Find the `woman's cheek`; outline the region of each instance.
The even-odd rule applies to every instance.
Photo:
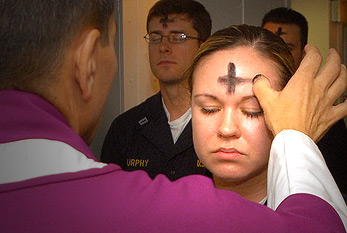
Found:
[[[212,139],[215,129],[212,119],[201,114],[200,115],[196,115],[194,116],[193,127],[193,141],[197,154],[202,153],[208,149],[208,145],[209,143]]]
[[[251,140],[255,140],[258,141],[262,139],[266,130],[265,122],[263,119],[257,118],[247,118],[242,121],[241,125],[243,133],[243,137],[251,138]]]
[[[257,150],[261,150],[258,148],[260,148],[264,149],[264,153],[266,150],[266,154],[269,152],[267,152],[271,146],[271,144],[272,140],[270,136],[267,132],[267,128],[265,122],[263,118],[259,118],[257,119],[253,119],[244,124],[244,137],[246,137],[248,142],[252,145],[254,145],[253,148],[257,148]]]
[[[241,121],[241,125],[244,131],[247,132],[252,133],[256,133],[262,130],[263,129],[262,122],[259,118],[256,118],[244,117],[242,123]]]

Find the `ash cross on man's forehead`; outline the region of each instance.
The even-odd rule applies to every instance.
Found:
[[[284,34],[286,34],[286,32],[283,32],[283,31],[282,27],[279,27],[277,31],[274,33],[279,36],[280,36]]]
[[[167,28],[168,27],[167,23],[169,22],[170,23],[174,22],[175,19],[173,18],[169,18],[167,14],[166,16],[160,19],[160,23],[164,24],[163,25],[163,28]]]
[[[219,77],[218,79],[218,83],[220,83],[226,86],[227,88],[227,93],[230,94],[235,92],[235,86],[238,84],[246,82],[252,82],[252,79],[246,79],[238,77],[236,77],[236,68],[234,64],[234,63],[229,62],[228,67],[228,74],[225,76]]]

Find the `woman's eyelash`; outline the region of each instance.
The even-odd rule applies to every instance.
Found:
[[[220,110],[216,108],[210,108],[212,109],[208,108],[201,108],[201,110],[203,113],[208,115],[211,114],[212,114],[216,112]]]
[[[256,118],[263,115],[263,111],[252,112],[250,111],[242,111],[242,113],[248,117],[252,118]],[[208,115],[213,114],[219,111],[221,109],[215,108],[201,108],[201,110],[204,114]]]
[[[256,118],[263,115],[263,111],[254,112],[242,111],[243,113],[244,114],[248,117],[252,118]]]

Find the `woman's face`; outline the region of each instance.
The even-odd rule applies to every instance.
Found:
[[[278,69],[273,61],[260,55],[257,51],[249,47],[238,47],[215,52],[201,59],[195,70],[193,79],[192,102],[193,139],[197,155],[207,168],[212,172],[213,176],[226,181],[236,182],[245,181],[265,172],[267,168],[269,153],[272,140],[272,135],[266,126],[262,110],[252,90],[252,78],[259,73],[267,77],[274,88],[279,89],[277,82],[279,75]]]

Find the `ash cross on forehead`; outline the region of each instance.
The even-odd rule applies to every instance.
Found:
[[[226,86],[227,88],[227,93],[230,94],[235,92],[235,86],[238,84],[246,82],[252,82],[252,80],[250,79],[245,79],[238,77],[236,77],[236,68],[234,64],[234,63],[229,62],[228,67],[228,74],[225,76],[219,77],[218,79],[218,83],[220,83]]]
[[[169,18],[167,14],[166,16],[160,19],[160,23],[164,24],[163,25],[163,28],[167,28],[168,27],[167,23],[171,23],[174,22],[175,19],[173,18]]]
[[[279,36],[280,36],[287,33],[283,32],[283,31],[282,27],[279,27],[277,31],[274,33]]]

